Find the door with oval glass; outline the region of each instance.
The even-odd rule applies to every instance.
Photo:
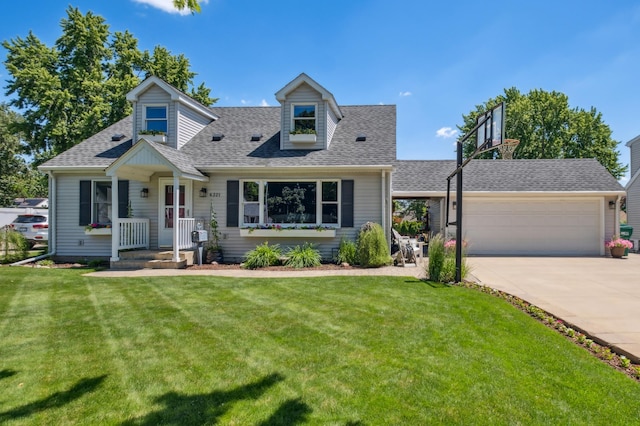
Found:
[[[192,182],[180,180],[178,206],[177,210],[174,207],[174,191],[173,178],[162,178],[158,180],[160,193],[158,213],[159,211],[158,224],[158,245],[164,248],[173,247],[173,236],[174,214],[177,212],[180,218],[190,217],[192,208]]]

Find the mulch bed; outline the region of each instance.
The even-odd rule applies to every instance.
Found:
[[[189,270],[234,270],[243,269],[241,265],[236,263],[224,263],[220,264],[215,263],[211,264],[194,265],[186,267]],[[354,269],[358,268],[350,265],[345,266],[327,263],[317,267],[310,267],[304,268],[305,271],[310,270],[336,270]],[[272,266],[268,267],[260,268],[261,271],[291,271],[297,269],[284,266]]]

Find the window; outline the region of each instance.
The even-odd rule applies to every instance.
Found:
[[[164,132],[166,135],[168,126],[167,121],[167,106],[145,106],[145,126],[146,130],[153,131]]]
[[[92,223],[105,224],[110,224],[112,221],[112,203],[111,182],[98,182],[94,182],[92,214]]]
[[[117,212],[119,218],[127,217],[129,186],[129,181],[124,180],[118,181],[118,201],[112,199],[112,185],[111,181],[89,180],[80,180],[79,215],[79,225],[84,226],[94,223],[103,224],[108,224],[112,223],[114,216]]]
[[[292,105],[293,110],[292,123],[292,131],[295,133],[316,133],[316,113],[315,115],[316,105]]]
[[[323,224],[334,225],[339,224],[339,181],[244,181],[241,185],[241,191],[240,198],[244,225],[256,224],[309,225],[319,225]]]

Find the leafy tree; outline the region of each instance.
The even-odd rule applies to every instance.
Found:
[[[193,84],[195,73],[191,71],[188,59],[182,55],[173,56],[167,49],[157,46],[152,53],[139,51],[136,39],[128,31],[111,34],[108,26],[103,18],[90,12],[83,15],[77,8],[68,7],[67,18],[61,20],[62,34],[53,47],[46,46],[31,32],[24,38],[19,37],[1,43],[8,53],[4,64],[11,76],[6,87],[6,95],[15,95],[9,104],[22,111],[24,119],[19,126],[36,164],[43,162],[130,114],[131,110],[125,98],[126,93],[140,83],[140,77],[155,75],[186,92]],[[190,95],[205,105],[212,105],[216,100],[209,97],[210,90],[202,84],[192,89]]]
[[[506,106],[505,127],[506,137],[521,140],[512,158],[521,159],[561,158],[596,158],[615,177],[619,179],[627,169],[619,161],[619,153],[616,149],[618,142],[611,138],[611,129],[603,122],[601,114],[592,107],[587,111],[581,108],[570,108],[567,95],[554,91],[548,92],[538,89],[532,90],[527,94],[523,94],[516,88],[504,89],[504,94],[488,100],[482,105],[477,105],[475,110],[463,116],[464,124],[458,127],[465,136],[475,125],[478,116],[504,101]],[[464,148],[465,157],[471,156],[476,147],[475,134],[466,141]],[[498,149],[481,154],[478,158],[499,158]]]
[[[21,143],[21,136],[17,128],[21,123],[22,117],[11,110],[7,104],[1,103],[0,108],[0,206],[11,206],[15,197],[32,197],[46,195],[46,178],[40,173],[29,168],[25,160],[21,155],[23,151]]]
[[[193,13],[198,12],[198,14],[201,10],[198,0],[174,0],[173,3],[176,8],[180,10],[187,8]]]

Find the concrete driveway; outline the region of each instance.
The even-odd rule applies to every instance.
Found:
[[[471,267],[471,275],[482,284],[515,295],[619,349],[635,362],[640,362],[640,254],[630,253],[627,258],[619,259],[600,257],[498,257],[469,257],[468,261]]]

